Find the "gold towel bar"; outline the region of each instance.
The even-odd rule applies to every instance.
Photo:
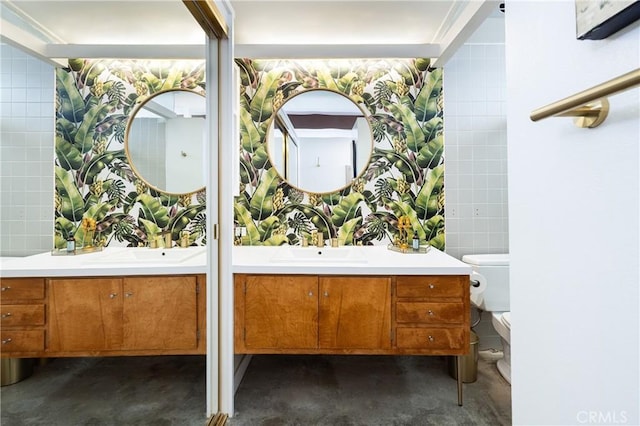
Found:
[[[639,68],[583,91],[532,111],[530,117],[533,122],[553,116],[567,116],[576,117],[575,124],[579,127],[585,128],[586,127],[591,128],[596,127],[606,119],[609,109],[609,104],[606,96],[613,95],[634,87],[640,85],[640,68]]]

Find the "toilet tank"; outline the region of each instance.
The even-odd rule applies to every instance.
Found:
[[[472,267],[473,271],[481,275],[486,279],[487,285],[485,292],[483,294],[483,302],[481,308],[486,311],[495,312],[503,312],[510,311],[510,294],[509,271],[509,254],[472,254],[462,256],[462,261],[468,264]]]

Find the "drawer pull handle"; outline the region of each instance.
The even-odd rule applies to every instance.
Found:
[[[428,310],[428,314],[429,316],[433,316],[434,314],[435,313],[431,310]]]
[[[9,290],[12,288],[9,286],[3,286],[2,288],[1,286],[1,291],[4,292]]]
[[[433,342],[435,340],[433,336],[429,335],[428,338],[429,342]]]
[[[429,284],[429,289],[434,289],[435,287],[435,285],[433,284]]]
[[[2,316],[3,320],[5,318],[11,317],[12,315],[12,313],[10,312],[9,312],[2,314]]]
[[[11,342],[12,342],[12,338],[6,338],[8,339],[3,339],[2,342],[3,345],[7,344]]]
[[[131,292],[126,292],[125,295],[125,297],[132,297],[133,295],[133,293]]]
[[[117,297],[117,293],[112,293],[108,296],[112,299],[114,298]]]

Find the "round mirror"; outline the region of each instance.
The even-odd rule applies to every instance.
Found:
[[[204,95],[189,90],[172,89],[159,92],[148,98],[135,108],[128,122],[125,137],[125,152],[133,172],[149,186],[159,191],[174,194],[187,194],[202,190],[205,186],[205,162],[206,124],[205,113],[206,103]]]
[[[344,94],[326,89],[313,89],[298,93],[287,100],[274,115],[267,134],[267,146],[272,165],[281,177],[292,186],[302,191],[314,193],[328,193],[340,190],[349,185],[367,169],[373,148],[373,139],[370,124],[364,110]]]

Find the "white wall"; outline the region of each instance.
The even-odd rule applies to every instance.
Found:
[[[180,180],[168,179],[165,187],[168,192],[181,193],[190,191],[205,186],[204,171],[205,165],[203,149],[205,141],[204,131],[206,123],[204,118],[197,117],[167,119],[166,136],[166,143],[165,168],[168,176],[181,176]]]
[[[352,162],[351,140],[346,138],[333,137],[321,138],[313,138],[301,138],[299,148],[299,165],[300,169],[299,186],[310,192],[328,192],[335,189],[344,187],[351,179],[347,180],[345,173],[346,167],[350,166]]]
[[[639,297],[640,278],[639,197],[640,96],[638,88],[610,98],[611,108],[609,118],[597,129],[581,129],[574,126],[570,118],[550,118],[533,124],[528,118],[531,110],[640,67],[640,22],[602,41],[580,41],[575,38],[574,1],[538,2],[517,1],[507,3],[506,23],[509,189],[512,333],[512,389],[513,423],[519,425],[640,424],[639,339],[640,334]]]
[[[55,73],[52,66],[32,57],[9,45],[0,44],[0,232],[0,256],[23,256],[39,253],[53,249],[54,217],[54,179],[53,162]]]

